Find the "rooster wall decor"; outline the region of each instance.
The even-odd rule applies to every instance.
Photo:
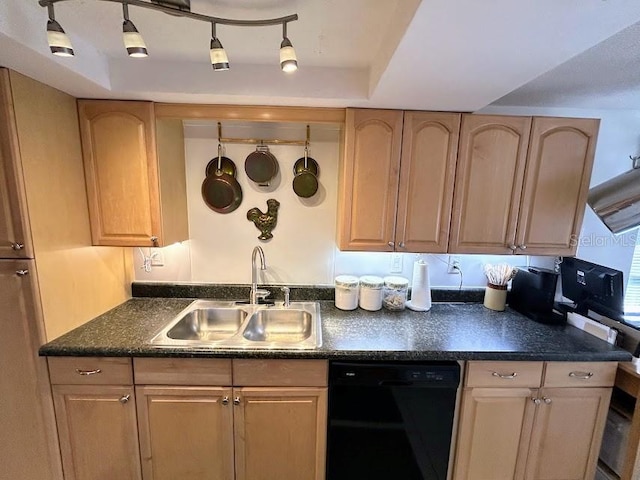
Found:
[[[261,235],[257,238],[264,241],[273,238],[272,231],[277,226],[277,216],[280,203],[274,199],[267,199],[267,213],[263,213],[259,208],[255,207],[247,211],[247,219],[253,222],[257,228],[261,231]]]

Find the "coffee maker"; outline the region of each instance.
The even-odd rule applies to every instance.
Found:
[[[566,322],[566,317],[553,311],[555,295],[558,277],[558,273],[551,270],[537,267],[529,267],[525,269],[519,269],[512,281],[511,291],[508,293],[507,301],[510,307],[535,321],[550,324],[558,324]]]

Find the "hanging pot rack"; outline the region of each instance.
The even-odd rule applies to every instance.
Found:
[[[218,129],[218,142],[222,144],[242,144],[265,145],[281,145],[302,146],[308,149],[310,138],[310,125],[306,126],[306,140],[293,140],[271,139],[242,138],[236,137],[222,137],[222,125],[219,121],[217,125]]]

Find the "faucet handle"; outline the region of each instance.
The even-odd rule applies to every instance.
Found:
[[[289,307],[290,305],[290,288],[285,286],[281,288],[281,289],[284,295],[284,305],[285,307]]]
[[[270,291],[263,289],[257,289],[256,292],[256,298],[259,299],[263,300],[267,298],[271,293]]]

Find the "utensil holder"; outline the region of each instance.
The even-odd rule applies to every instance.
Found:
[[[504,311],[505,309],[507,293],[507,285],[496,285],[489,283],[485,289],[484,306],[489,309],[497,311]]]

